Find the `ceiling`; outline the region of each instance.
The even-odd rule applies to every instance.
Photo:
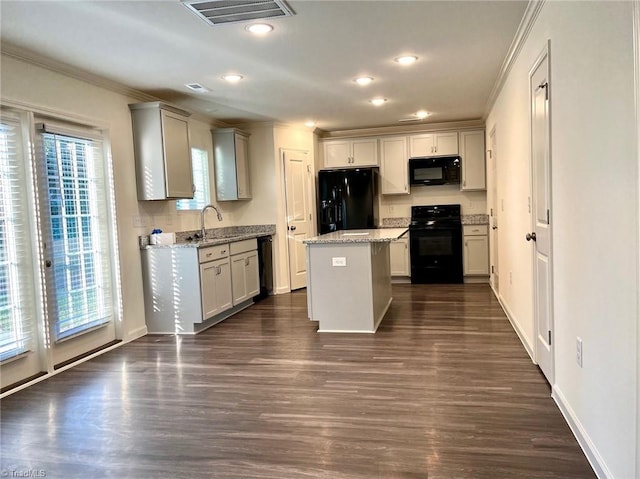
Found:
[[[259,121],[273,121],[296,124],[312,119],[324,131],[400,125],[399,120],[409,118],[420,109],[432,113],[424,122],[428,123],[482,118],[500,69],[527,5],[527,1],[288,1],[295,15],[266,21],[276,28],[269,34],[258,38],[245,30],[246,23],[209,26],[178,0],[144,1],[0,1],[2,49],[43,56],[70,67],[109,79],[195,112],[232,124]],[[392,60],[402,54],[416,54],[418,62],[404,67]],[[220,76],[233,72],[245,77],[237,84],[226,83]],[[363,88],[352,80],[364,74],[374,77],[374,82]],[[184,84],[198,82],[210,90],[206,93],[190,92]],[[388,101],[375,108],[368,100],[379,95]]]

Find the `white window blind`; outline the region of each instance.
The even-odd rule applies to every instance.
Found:
[[[35,339],[36,319],[33,256],[29,221],[32,204],[28,195],[28,187],[29,175],[24,158],[21,120],[19,116],[7,110],[2,110],[0,118],[0,361],[17,356],[33,348]]]
[[[41,178],[45,195],[43,209],[49,223],[45,236],[48,246],[45,255],[52,262],[47,277],[49,310],[52,317],[54,340],[59,341],[92,329],[112,320],[114,313],[109,239],[111,235],[108,208],[108,192],[102,141],[94,130],[80,131],[43,124],[40,125],[45,174]]]
[[[206,150],[191,148],[193,183],[195,187],[194,199],[178,200],[176,203],[177,210],[200,210],[210,202],[209,171],[208,155]]]

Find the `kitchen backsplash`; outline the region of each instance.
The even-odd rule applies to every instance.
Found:
[[[410,223],[410,217],[395,217],[391,218],[383,218],[381,226],[383,228],[389,228],[408,227]],[[461,218],[463,225],[485,224],[489,224],[489,216],[486,214],[473,214],[465,215],[463,214]]]
[[[380,217],[384,219],[389,218],[411,217],[411,206],[422,205],[460,204],[462,215],[484,214],[487,210],[486,191],[461,192],[458,187],[446,185],[440,186],[411,186],[411,194],[407,195],[380,195]]]

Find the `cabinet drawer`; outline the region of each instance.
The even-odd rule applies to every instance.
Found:
[[[223,244],[221,245],[211,246],[198,249],[198,254],[199,262],[202,263],[215,260],[229,256],[229,244]]]
[[[231,243],[230,248],[230,254],[233,255],[257,249],[257,239],[254,238],[246,240]]]
[[[463,225],[463,236],[467,236],[488,235],[488,225]]]

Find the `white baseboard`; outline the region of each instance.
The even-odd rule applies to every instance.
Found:
[[[509,309],[504,302],[499,294],[495,294],[495,290],[491,287],[495,295],[504,312],[524,347],[531,359],[534,364],[538,364],[535,361],[534,354],[532,346],[527,343],[526,337],[515,320],[513,315]]]
[[[147,326],[146,325],[144,326],[136,329],[129,332],[126,336],[126,338],[123,338],[123,342],[129,342],[144,336],[148,334]]]
[[[613,479],[614,477],[586,431],[581,424],[573,410],[557,385],[552,386],[552,397],[558,406],[562,414],[583,451],[598,478],[603,479]]]

